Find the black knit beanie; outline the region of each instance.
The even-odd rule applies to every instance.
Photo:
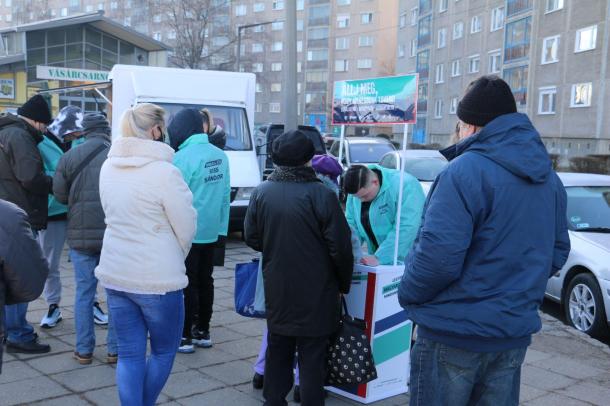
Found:
[[[460,120],[467,124],[483,127],[496,118],[503,115],[517,112],[516,102],[513,94],[508,84],[500,78],[494,75],[484,76],[472,82],[458,105],[457,111],[457,115]]]
[[[284,133],[273,141],[272,148],[272,159],[273,163],[279,166],[285,166],[294,167],[304,165],[312,159],[315,153],[315,148],[313,142],[302,132],[298,130],[292,130]]]
[[[190,136],[203,133],[203,120],[199,110],[192,108],[186,108],[177,112],[172,119],[168,127],[168,131],[170,139],[170,144],[176,151]]]
[[[47,124],[51,124],[52,120],[51,112],[47,103],[43,96],[37,94],[32,97],[27,101],[22,106],[17,109],[17,114],[20,116],[25,117],[40,123]]]

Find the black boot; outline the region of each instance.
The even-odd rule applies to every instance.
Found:
[[[6,340],[6,349],[7,353],[14,353],[35,354],[49,353],[51,349],[49,344],[42,344],[38,342],[38,338],[36,335],[35,338],[28,342],[20,343],[16,343]]]
[[[255,373],[253,378],[252,380],[252,384],[254,389],[262,389],[264,385],[264,376],[260,374],[256,373]]]

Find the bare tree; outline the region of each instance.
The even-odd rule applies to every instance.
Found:
[[[166,18],[166,23],[175,33],[174,48],[169,61],[178,67],[195,69],[208,68],[217,69],[230,68],[234,59],[234,45],[237,37],[230,27],[230,1],[226,0],[150,0],[156,13],[160,14]]]

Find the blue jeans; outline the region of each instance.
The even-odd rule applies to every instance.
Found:
[[[122,406],[150,406],[154,405],[169,376],[181,340],[184,317],[184,300],[182,290],[167,293],[163,295],[153,294],[136,294],[107,289],[109,312],[113,315],[118,341],[118,363],[116,373],[116,381]],[[147,335],[150,335],[151,354],[147,359]]]
[[[442,406],[446,405],[459,406],[473,405],[480,406],[511,406],[519,404],[521,366],[525,357],[527,347],[492,353],[478,353],[452,347],[419,337],[411,352],[410,406]]]
[[[74,271],[76,287],[74,312],[76,333],[76,351],[81,354],[92,354],[95,347],[95,329],[93,313],[93,307],[98,281],[94,274],[94,270],[99,263],[100,254],[91,254],[78,250],[70,249],[70,257],[74,267]],[[109,322],[108,326],[107,341],[108,353],[117,354],[117,349],[115,331],[113,325]],[[109,321],[112,317],[111,311],[109,312]]]
[[[17,303],[19,304],[6,305],[4,309],[4,317],[5,335],[8,341],[14,343],[24,343],[32,341],[34,338],[34,328],[26,321],[26,315],[28,307],[28,303]]]

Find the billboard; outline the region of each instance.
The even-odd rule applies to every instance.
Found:
[[[337,125],[357,124],[362,125],[397,124],[416,124],[417,86],[418,76],[410,75],[376,78],[360,80],[338,81],[334,83],[332,124]]]

